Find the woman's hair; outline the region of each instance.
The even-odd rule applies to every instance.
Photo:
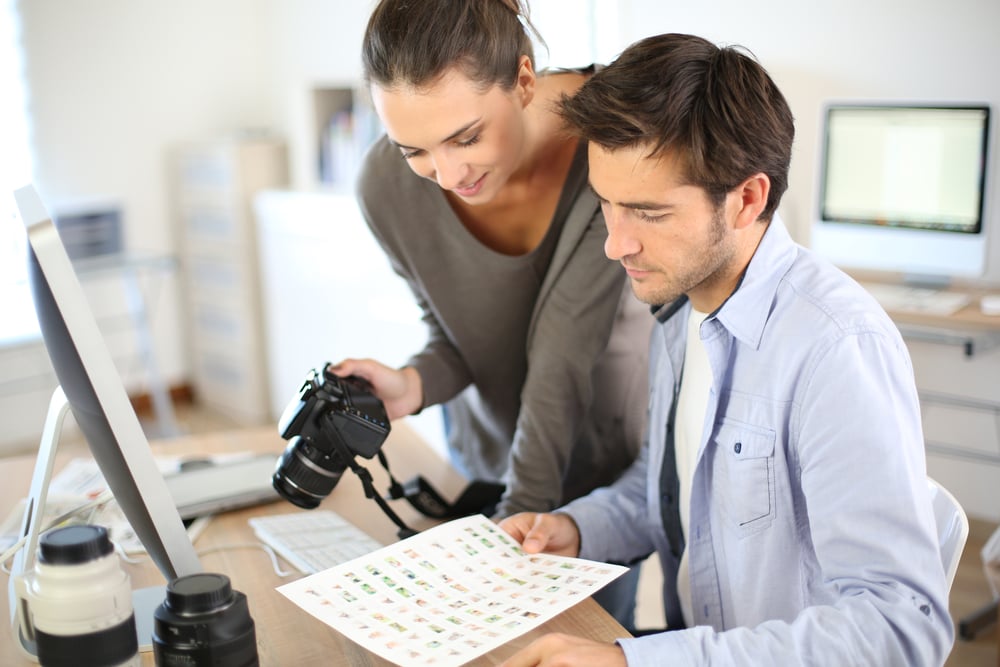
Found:
[[[431,84],[449,69],[455,66],[471,80],[485,89],[496,84],[509,90],[516,81],[520,56],[526,55],[534,62],[531,36],[540,37],[530,21],[527,0],[381,0],[372,13],[363,39],[362,58],[365,83],[386,88],[401,86],[420,88]]]
[[[668,34],[646,38],[627,48],[616,61],[591,77],[574,97],[561,100],[562,116],[583,138],[609,150],[649,145],[651,157],[671,152],[681,160],[687,182],[704,189],[715,206],[721,205],[727,193],[755,173],[765,173],[771,181],[770,195],[760,218],[769,221],[787,187],[794,130],[793,116],[785,99],[766,71],[755,59],[734,47],[718,47],[704,39],[690,35]]]

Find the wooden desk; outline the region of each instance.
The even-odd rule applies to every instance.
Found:
[[[361,648],[292,603],[274,589],[294,578],[281,579],[275,574],[265,553],[257,548],[223,550],[200,555],[204,570],[228,574],[235,589],[246,593],[254,620],[261,665],[281,667],[289,665],[386,665],[391,664]],[[402,482],[417,470],[450,498],[462,488],[463,480],[404,423],[395,424],[384,449],[395,477]],[[567,632],[609,642],[629,634],[595,602],[589,598],[545,624],[470,664],[493,666],[546,632]],[[278,436],[275,426],[251,430],[231,431],[154,443],[154,453],[163,456],[247,451],[272,452],[277,456],[287,444]],[[321,507],[334,510],[386,545],[396,540],[396,527],[371,500],[365,498],[359,479],[348,471]],[[197,551],[257,542],[247,524],[248,517],[298,511],[291,503],[280,501],[269,505],[217,515],[195,543]],[[0,510],[5,514],[27,493],[34,464],[34,457],[0,458],[0,477],[5,481],[0,492]],[[16,649],[10,627],[6,596],[0,610],[0,665],[32,665]],[[165,584],[162,576],[150,561],[127,567],[134,588]],[[417,529],[427,528],[435,522],[420,515],[404,501],[394,501],[392,507],[408,525]],[[385,492],[388,478],[377,461],[360,461],[373,475],[377,490]],[[75,454],[64,450],[57,459],[56,472]],[[154,665],[152,653],[143,653],[143,665]]]

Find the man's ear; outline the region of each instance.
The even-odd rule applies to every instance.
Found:
[[[522,55],[519,59],[517,76],[515,82],[515,89],[521,98],[522,108],[527,106],[533,99],[535,93],[536,77],[531,60],[527,55]]]
[[[733,190],[739,197],[739,208],[735,224],[736,229],[744,228],[756,222],[766,207],[770,190],[770,181],[767,175],[761,172],[751,176]]]

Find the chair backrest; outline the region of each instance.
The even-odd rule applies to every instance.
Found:
[[[947,586],[950,591],[969,532],[969,523],[963,508],[954,496],[946,489],[933,479],[928,477],[928,481],[937,528],[940,552],[946,575]]]

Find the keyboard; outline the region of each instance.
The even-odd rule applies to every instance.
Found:
[[[971,297],[964,293],[900,285],[880,284],[869,284],[863,285],[879,302],[886,311],[892,311],[944,316],[951,315],[971,303]]]
[[[260,541],[269,546],[291,565],[303,573],[310,574],[324,570],[380,549],[384,546],[332,510],[307,510],[302,512],[249,518],[248,523]]]

